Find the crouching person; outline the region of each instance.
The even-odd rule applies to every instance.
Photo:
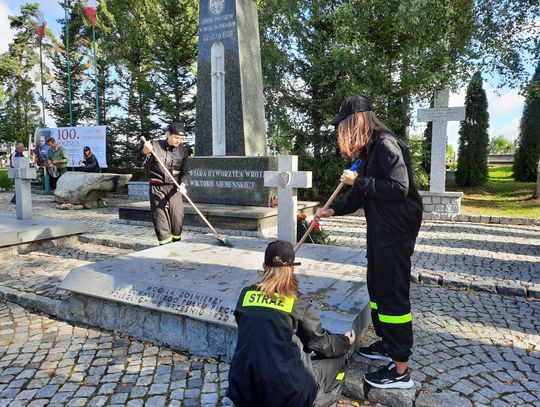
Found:
[[[237,347],[229,370],[229,386],[227,395],[237,407],[296,407],[329,406],[336,401],[340,393],[349,351],[355,339],[354,331],[339,335],[331,334],[322,328],[321,320],[311,304],[298,296],[298,282],[294,274],[295,256],[292,244],[279,240],[269,244],[265,252],[262,280],[258,283],[242,290],[234,313],[238,327]]]

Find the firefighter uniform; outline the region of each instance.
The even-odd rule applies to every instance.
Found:
[[[371,144],[361,152],[362,164],[352,188],[344,198],[331,206],[335,215],[343,215],[353,213],[360,208],[364,209],[367,225],[367,258],[368,262],[367,283],[371,303],[372,319],[376,334],[381,337],[391,358],[399,362],[406,362],[410,356],[413,343],[411,306],[409,296],[411,265],[410,260],[421,223],[423,210],[421,198],[414,184],[409,149],[390,132],[376,130],[371,137]]]
[[[238,335],[236,351],[230,366],[228,396],[237,407],[307,407],[323,405],[332,391],[339,386],[344,374],[338,374],[344,367],[346,356],[350,348],[349,341],[345,335],[330,334],[322,328],[321,321],[312,305],[302,298],[280,297],[277,293],[275,300],[267,296],[254,285],[243,289],[241,293],[234,313],[238,327]],[[315,352],[315,357],[310,357],[310,352]]]
[[[181,194],[177,189],[170,177],[164,173],[160,165],[152,155],[148,155],[147,160],[148,175],[150,186],[150,200],[153,224],[158,241],[160,245],[180,240],[181,236],[184,214],[184,208]],[[176,147],[170,146],[166,140],[153,140],[151,142],[154,152],[173,176],[178,177],[179,183],[187,185],[189,178],[188,155],[187,149],[181,144]]]

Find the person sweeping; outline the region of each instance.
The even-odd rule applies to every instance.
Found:
[[[345,98],[338,115],[330,124],[337,126],[338,142],[343,156],[354,160],[360,158],[363,164],[355,171],[344,171],[340,180],[353,187],[343,198],[326,209],[318,209],[315,219],[351,214],[360,208],[364,209],[367,226],[367,281],[373,325],[376,333],[381,339],[367,347],[360,348],[359,353],[366,358],[383,360],[390,363],[377,371],[366,374],[364,378],[367,383],[377,388],[411,388],[414,384],[411,378],[408,363],[413,342],[411,305],[409,296],[410,286],[411,258],[421,223],[423,210],[421,198],[414,184],[409,149],[374,115],[372,101],[367,96],[353,96]]]
[[[229,385],[227,395],[237,407],[296,407],[329,406],[335,402],[341,388],[347,355],[356,338],[353,330],[344,334],[331,334],[322,327],[320,318],[311,304],[298,295],[298,282],[294,274],[296,264],[294,249],[291,243],[278,240],[269,244],[266,248],[261,281],[242,290],[234,313],[238,328],[237,346],[229,371]]]
[[[180,241],[181,237],[184,215],[184,207],[182,197],[186,192],[186,188],[189,178],[188,153],[186,148],[181,144],[185,131],[184,126],[179,123],[173,123],[165,128],[166,139],[149,141],[144,143],[143,152],[145,156],[144,163],[148,164],[148,175],[150,186],[150,200],[153,224],[159,245]],[[180,182],[180,189],[179,191],[170,175],[177,176]],[[155,159],[153,154],[157,155],[168,171],[165,171],[159,162]]]

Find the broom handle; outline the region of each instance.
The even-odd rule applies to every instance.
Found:
[[[315,221],[313,221],[298,243],[294,246],[294,251],[297,252],[302,245],[310,234],[315,225]],[[334,191],[330,198],[327,201],[322,209],[322,210],[326,210],[334,200],[337,196],[343,187],[344,187],[345,183],[341,182],[340,183]]]
[[[215,236],[219,239],[221,239],[221,236],[219,234],[206,218],[194,204],[190,198],[185,194],[181,193],[188,201],[193,208],[195,209],[198,214],[212,231]],[[153,146],[150,151],[156,161],[158,162],[165,174],[169,176],[180,193],[180,186],[168,169],[165,166],[159,157],[155,154]],[[140,138],[142,142],[146,144],[148,142],[143,135]]]

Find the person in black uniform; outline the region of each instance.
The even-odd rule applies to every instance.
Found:
[[[279,240],[269,244],[265,252],[262,281],[242,290],[234,313],[238,328],[237,346],[229,371],[229,386],[227,395],[237,407],[298,407],[327,406],[336,401],[333,397],[338,392],[344,373],[340,373],[346,364],[346,357],[355,339],[354,330],[343,335],[331,334],[322,327],[320,318],[311,304],[298,296],[298,282],[294,274],[295,254],[292,244]],[[315,356],[309,357],[313,351]]]
[[[99,164],[97,159],[91,150],[89,146],[85,146],[83,149],[84,160],[81,160],[79,163],[80,166],[76,168],[77,171],[86,172],[99,172],[100,170]]]
[[[337,127],[339,145],[343,156],[353,159],[360,157],[362,163],[357,172],[345,171],[340,180],[353,187],[349,193],[327,210],[318,209],[316,219],[353,213],[360,208],[364,209],[367,226],[367,259],[368,263],[367,280],[373,323],[376,333],[381,339],[370,346],[359,349],[360,354],[368,358],[389,361],[388,365],[377,371],[365,375],[365,381],[375,387],[384,388],[409,388],[414,385],[408,367],[408,361],[413,343],[411,306],[409,297],[411,265],[411,259],[422,218],[422,202],[414,184],[409,150],[373,113],[372,102],[366,96],[353,96],[345,99],[336,118],[331,123]]]
[[[155,140],[149,141],[144,144],[143,152],[146,156],[146,161],[150,186],[150,200],[153,223],[159,246],[161,245],[181,240],[182,227],[184,216],[184,208],[181,194],[187,193],[186,188],[189,177],[188,154],[186,149],[181,143],[185,130],[183,125],[179,123],[173,123],[165,128],[166,140]],[[152,149],[173,176],[177,175],[181,190],[178,191],[172,180],[163,171],[160,165],[151,154]]]

